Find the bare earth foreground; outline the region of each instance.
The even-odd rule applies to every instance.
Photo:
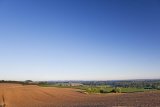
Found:
[[[0,85],[0,107],[113,107],[119,106],[140,107],[160,107],[160,93],[159,91],[147,92],[138,93],[118,94],[84,94],[77,91],[79,90],[66,88],[61,88],[49,87],[51,88],[46,87],[42,87],[31,85],[25,85],[25,86],[17,84],[9,84],[3,83],[1,84]]]

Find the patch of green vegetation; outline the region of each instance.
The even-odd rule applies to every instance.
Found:
[[[85,91],[85,92],[90,93],[108,93],[112,91],[110,90],[114,89],[112,87],[104,86],[93,86],[83,85],[85,86],[81,86],[77,88]]]
[[[128,88],[120,87],[115,87],[117,88],[105,85],[91,86],[87,85],[77,86],[70,86],[62,84],[42,84],[38,86],[48,87],[52,87],[65,88],[70,88],[79,89],[83,91],[83,92],[90,93],[131,93],[138,92],[142,92],[150,90],[153,90],[151,89],[138,88],[134,88],[130,87]]]
[[[160,86],[157,86],[157,90],[160,90]]]
[[[129,88],[131,87],[127,88],[123,88],[122,86],[121,91],[123,93],[129,93],[138,92],[142,92],[147,91],[147,89],[141,88]]]
[[[113,91],[110,92],[115,93],[121,93],[121,88],[117,87],[111,90]]]

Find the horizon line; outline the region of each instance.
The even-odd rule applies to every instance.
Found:
[[[0,81],[24,81],[28,80],[37,81],[125,81],[138,80],[160,80],[160,78],[145,78],[143,79],[110,79],[106,80],[108,79],[104,80],[97,80],[99,79],[95,80],[84,80],[86,79],[82,80],[84,79],[80,80],[82,79],[72,80],[73,79],[69,80],[70,79],[62,80],[63,79],[59,80],[61,79],[57,80],[34,80],[30,79],[22,80],[6,80],[8,79],[4,80],[6,79],[1,79]]]

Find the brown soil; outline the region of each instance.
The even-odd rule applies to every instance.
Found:
[[[144,92],[138,93],[118,94],[84,94],[77,91],[79,90],[66,88],[44,87],[41,87],[33,85],[25,85],[25,86],[17,84],[11,84],[1,83],[0,86],[0,107],[113,107],[118,107],[122,106],[125,107],[160,107],[160,91]]]

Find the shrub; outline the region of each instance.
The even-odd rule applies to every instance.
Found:
[[[116,88],[116,92],[121,93],[121,88],[117,87],[119,88]]]
[[[108,93],[108,91],[104,89],[100,89],[100,93]]]
[[[121,93],[121,88],[117,87],[111,90],[113,91],[110,92],[117,93]]]
[[[160,90],[160,86],[157,86],[157,90]]]
[[[113,88],[111,92],[113,93],[116,93],[116,90],[114,89]]]
[[[100,91],[96,88],[90,87],[91,88],[87,88],[86,91],[89,93],[98,93]]]

